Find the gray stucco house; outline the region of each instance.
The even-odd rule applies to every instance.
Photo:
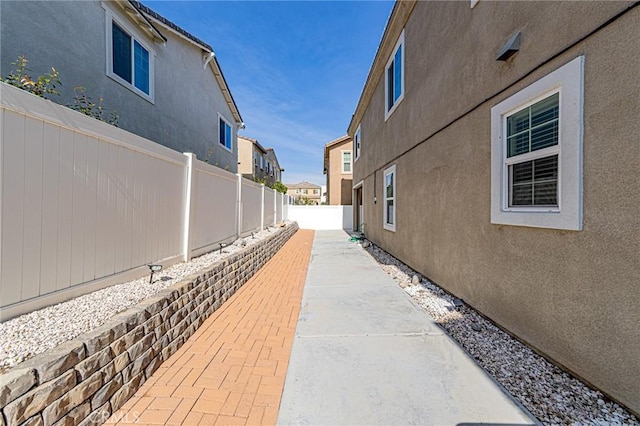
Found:
[[[551,2],[396,1],[347,133],[354,139],[354,223],[362,224],[369,239],[481,312],[555,363],[578,376],[638,414],[640,410],[640,184],[640,75],[640,3],[627,1]]]
[[[94,99],[103,98],[106,111],[117,111],[119,127],[180,152],[192,152],[200,159],[235,173],[237,169],[237,130],[243,126],[242,119],[211,46],[156,13],[138,1],[0,1],[0,75],[8,74],[17,58],[23,54],[28,60],[33,76],[48,72],[54,66],[59,73],[62,84],[59,96],[50,96],[51,100],[66,105],[72,104],[75,86],[85,87],[87,95]]]

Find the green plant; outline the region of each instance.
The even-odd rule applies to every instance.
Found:
[[[81,86],[76,86],[74,89],[74,100],[73,104],[67,106],[72,109],[99,120],[107,122],[117,127],[117,123],[119,116],[116,111],[112,111],[106,120],[103,116],[105,110],[103,104],[103,98],[98,98],[98,102],[93,101],[91,97],[86,94],[86,89]]]
[[[28,73],[32,70],[27,66],[28,61],[23,54],[13,64],[16,70],[11,70],[9,74],[4,78],[0,77],[0,81],[2,81],[43,98],[48,94],[60,95],[55,86],[61,84],[58,72],[52,66],[51,72],[38,76],[34,81]]]
[[[316,205],[317,203],[306,196],[301,196],[294,199],[294,205]]]
[[[254,177],[254,182],[258,183],[263,184],[266,186],[268,186],[267,180],[264,176],[263,178]]]
[[[288,189],[283,183],[279,182],[275,182],[272,186],[273,189],[281,193],[286,194]]]

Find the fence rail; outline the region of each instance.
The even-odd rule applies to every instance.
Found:
[[[166,266],[211,250],[217,243],[230,241],[286,219],[288,198],[270,189],[196,159],[193,154],[181,154],[158,144],[7,85],[0,82],[0,320],[143,275],[148,272],[147,263],[161,263]]]

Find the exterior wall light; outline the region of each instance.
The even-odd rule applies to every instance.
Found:
[[[153,281],[153,274],[162,270],[163,266],[159,264],[154,264],[156,265],[147,265],[149,268],[151,273],[149,283],[151,284]]]

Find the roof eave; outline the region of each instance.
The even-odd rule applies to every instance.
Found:
[[[383,35],[367,77],[354,113],[348,126],[347,131],[348,135],[353,135],[357,125],[361,122],[364,112],[371,100],[378,82],[384,73],[384,68],[391,51],[395,46],[397,40],[412,12],[417,0],[396,0],[390,16],[387,22]]]

